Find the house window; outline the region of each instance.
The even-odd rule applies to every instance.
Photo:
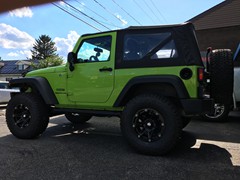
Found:
[[[24,70],[24,66],[25,65],[22,64],[18,65],[18,70]]]

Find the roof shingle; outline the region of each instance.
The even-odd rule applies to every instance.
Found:
[[[189,20],[188,21],[192,22],[197,30],[207,29],[218,28],[236,26],[240,26],[240,1],[238,0],[226,0],[221,3],[206,11],[196,16]]]
[[[18,64],[16,63],[20,60],[3,60],[5,61],[0,61],[3,66],[0,66],[0,74],[21,74],[32,70],[31,66],[30,66],[27,68],[23,70],[19,70],[18,68]],[[29,62],[31,61],[29,60],[23,60]]]

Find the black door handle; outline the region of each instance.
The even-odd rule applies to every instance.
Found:
[[[98,70],[101,72],[108,71],[110,72],[114,69],[105,67]]]

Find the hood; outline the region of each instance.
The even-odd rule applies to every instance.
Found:
[[[52,73],[61,72],[65,72],[66,70],[66,65],[63,65],[59,66],[46,68],[35,70],[32,71],[27,73],[26,76],[26,77],[39,76]]]

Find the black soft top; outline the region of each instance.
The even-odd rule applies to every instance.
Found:
[[[131,26],[121,31],[130,32],[136,31],[141,32],[149,30],[163,31],[168,32],[168,31],[173,33],[174,35],[174,40],[177,42],[178,46],[178,50],[180,50],[184,58],[184,61],[182,65],[198,65],[203,66],[197,40],[196,38],[195,29],[193,24],[189,22],[181,24],[166,25],[154,26]]]
[[[188,25],[191,24],[192,26],[192,23],[186,22],[187,23],[177,24],[162,25],[152,26],[130,26],[127,28],[126,28],[122,30],[133,29],[153,29],[166,28],[170,28],[177,27],[186,26],[188,23]]]
[[[112,32],[117,32],[122,38],[124,34],[131,33],[146,33],[150,31],[153,32],[170,32],[174,35],[174,39],[178,45],[178,51],[180,51],[183,57],[180,64],[178,62],[178,65],[198,65],[203,66],[202,59],[201,61],[201,56],[196,38],[194,25],[192,23],[186,22],[188,23],[178,24],[169,25],[149,26],[131,26],[127,28],[118,30],[109,31],[97,33],[94,34],[102,34]],[[91,34],[86,34],[82,36],[86,36]],[[116,44],[120,43],[122,42],[116,42],[118,43]]]

